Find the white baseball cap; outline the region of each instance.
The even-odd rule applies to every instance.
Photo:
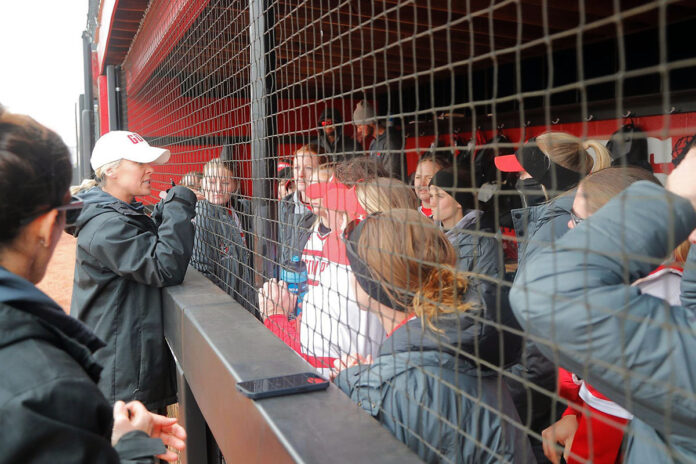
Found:
[[[112,131],[103,135],[96,143],[92,152],[90,163],[93,169],[95,170],[109,163],[123,159],[140,163],[163,164],[169,160],[171,154],[169,150],[150,146],[143,137],[136,133],[127,131]]]

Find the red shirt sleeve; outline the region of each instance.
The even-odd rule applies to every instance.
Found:
[[[270,316],[264,321],[264,325],[273,333],[296,352],[302,355],[300,342],[299,327],[297,323],[297,319],[289,320],[286,316],[278,314]]]

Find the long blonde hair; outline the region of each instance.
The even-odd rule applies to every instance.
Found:
[[[555,163],[565,168],[579,173],[586,174],[610,167],[611,165],[611,156],[608,150],[601,142],[594,140],[587,140],[584,142],[579,138],[567,133],[550,131],[536,137],[536,142],[540,150],[550,158]],[[590,148],[594,151],[596,157],[594,160],[587,150]]]
[[[76,186],[70,186],[70,192],[72,196],[88,190],[96,186],[102,187],[105,183],[107,171],[118,168],[122,160],[118,160],[106,164],[96,169],[94,178],[82,180],[82,183]]]
[[[423,326],[435,331],[439,331],[433,323],[439,315],[468,311],[472,307],[472,303],[463,303],[462,298],[468,287],[468,279],[455,268],[457,257],[455,250],[445,235],[433,225],[431,221],[414,209],[393,209],[387,214],[371,217],[366,220],[357,244],[357,254],[369,269],[374,279],[380,283],[390,298],[407,312],[413,311],[423,322]]]
[[[411,187],[399,180],[386,177],[380,177],[373,180],[356,184],[356,193],[358,200],[363,207],[369,214],[394,209],[417,209],[420,202]]]

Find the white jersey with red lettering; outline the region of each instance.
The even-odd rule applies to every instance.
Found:
[[[357,304],[354,290],[351,285],[352,273],[345,254],[338,250],[343,244],[339,233],[326,233],[326,228],[318,228],[314,234],[315,243],[311,246],[322,245],[321,255],[307,254],[313,267],[310,279],[313,280],[303,301],[303,310],[300,322],[300,340],[302,352],[309,356],[308,360],[322,375],[328,375],[335,360],[349,354],[358,354],[364,357],[370,355],[375,357],[385,338],[385,331],[377,316],[370,312],[361,310]],[[308,277],[311,269],[308,263]]]

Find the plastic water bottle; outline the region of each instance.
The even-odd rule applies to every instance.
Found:
[[[291,261],[286,263],[281,269],[280,274],[280,279],[286,282],[288,287],[289,291],[297,296],[297,301],[294,316],[296,317],[300,315],[302,311],[302,301],[308,290],[308,280],[306,263],[303,262],[299,256],[293,256]]]

